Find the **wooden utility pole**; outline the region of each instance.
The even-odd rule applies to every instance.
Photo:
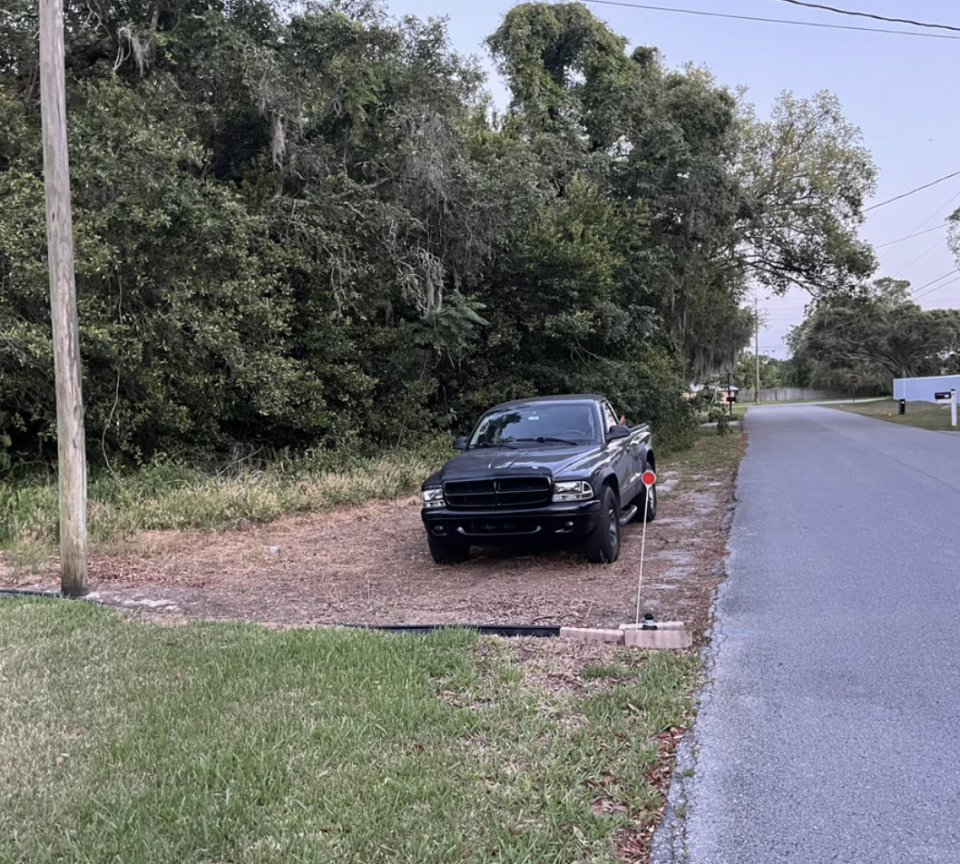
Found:
[[[64,595],[79,596],[87,595],[86,456],[81,379],[66,122],[63,13],[62,0],[39,0],[40,22],[40,81],[48,258],[55,367],[58,449],[61,590]]]
[[[755,401],[758,406],[761,402],[760,395],[760,364],[759,341],[760,326],[759,319],[758,300],[755,294],[755,358],[756,368],[755,391]]]

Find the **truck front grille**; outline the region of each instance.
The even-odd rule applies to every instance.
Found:
[[[524,476],[516,477],[446,482],[443,487],[447,506],[452,509],[465,510],[514,509],[544,506],[552,501],[552,484],[550,479],[543,476]]]

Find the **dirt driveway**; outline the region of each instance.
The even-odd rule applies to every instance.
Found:
[[[167,532],[142,535],[112,549],[93,550],[90,561],[92,586],[98,599],[147,617],[250,620],[279,625],[477,623],[615,626],[634,618],[642,526],[636,522],[624,528],[622,558],[613,566],[590,566],[576,552],[540,553],[475,550],[468,564],[438,568],[428,554],[416,497],[325,514],[288,517],[277,522],[217,532]],[[652,612],[658,620],[683,620],[693,625],[699,638],[707,625],[711,595],[722,573],[727,516],[731,508],[735,467],[743,443],[723,446],[737,458],[712,459],[702,452],[676,458],[661,478],[660,514],[648,527],[642,610]],[[0,568],[0,586],[53,589],[57,586],[53,563],[40,573],[18,576]],[[715,438],[703,438],[698,448],[720,448]]]

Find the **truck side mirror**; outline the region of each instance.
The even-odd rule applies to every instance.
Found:
[[[466,436],[462,436],[455,439],[453,443],[453,448],[458,451],[466,451],[468,448],[468,439]]]
[[[609,428],[607,435],[608,442],[627,438],[633,434],[629,426],[622,425],[616,425]]]

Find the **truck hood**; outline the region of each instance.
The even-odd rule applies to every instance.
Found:
[[[603,449],[595,445],[580,445],[572,446],[549,445],[541,447],[515,448],[486,448],[469,450],[448,461],[441,470],[439,480],[444,481],[473,478],[503,472],[515,471],[519,472],[530,471],[538,474],[548,472],[555,476],[573,470],[597,457]]]

